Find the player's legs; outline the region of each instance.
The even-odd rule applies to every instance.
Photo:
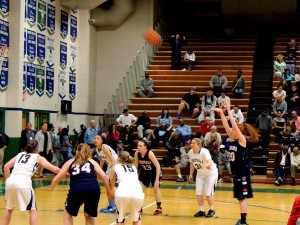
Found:
[[[12,217],[13,211],[13,209],[6,209],[3,215],[2,221],[2,225],[9,225],[10,222]]]
[[[244,200],[239,200],[240,209],[241,217],[241,224],[248,224],[246,223],[247,211],[247,206],[246,199],[242,199]]]
[[[197,202],[200,210],[195,214],[193,215],[196,217],[200,217],[205,216],[204,203],[204,197],[203,199],[204,191],[204,178],[198,177],[197,175],[196,180],[196,190]]]
[[[63,223],[65,225],[73,225],[73,216],[72,216],[68,213],[66,209],[64,210]]]
[[[38,217],[37,210],[31,210],[29,211],[29,215],[30,219],[29,217],[30,225],[38,225]]]
[[[84,213],[85,219],[85,225],[95,225],[95,221],[94,217],[91,216],[86,213]]]
[[[130,202],[130,211],[131,219],[134,225],[135,224],[141,224],[141,220],[140,215],[141,212],[140,209],[142,206],[144,202],[144,199],[132,198]]]
[[[114,200],[109,198],[108,193],[107,194],[108,202],[108,206],[106,208],[100,209],[100,212],[107,213],[115,213],[116,209],[115,211],[115,202]],[[107,168],[106,174],[108,179],[109,179],[111,171],[111,167],[109,165]]]
[[[214,205],[214,192],[215,186],[217,182],[218,174],[216,169],[215,173],[208,176],[204,179],[205,185],[205,190],[204,192],[206,196],[206,198],[210,208],[206,216],[207,217],[211,217],[215,214]]]

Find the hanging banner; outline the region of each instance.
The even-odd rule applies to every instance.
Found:
[[[64,99],[66,96],[66,71],[60,70],[59,73],[59,95],[61,99]]]
[[[26,76],[27,62],[24,62],[23,65],[23,94],[26,90]]]
[[[33,62],[35,60],[36,54],[36,32],[29,30],[27,30],[27,48],[26,53],[27,51],[27,57],[30,62]]]
[[[54,66],[54,62],[53,58],[54,52],[54,39],[49,37],[47,37],[47,66],[51,68]]]
[[[74,17],[76,16],[71,15],[70,22],[70,38],[72,42],[75,42],[77,38],[77,17]]]
[[[9,46],[9,22],[5,21],[0,19],[0,45],[7,46]]]
[[[46,93],[48,97],[52,97],[54,92],[54,68],[48,68],[47,66],[46,71]]]
[[[43,94],[44,96],[45,84],[45,67],[38,65],[36,67],[36,93],[41,97]]]
[[[36,21],[36,0],[27,0],[27,4],[26,11],[27,9],[26,15],[26,19],[28,23],[31,27],[35,25]]]
[[[61,29],[60,33],[62,38],[66,38],[68,34],[68,13],[64,11],[61,11]]]
[[[75,99],[76,91],[76,73],[74,73],[70,72],[69,75],[69,96],[71,100],[74,100]]]
[[[0,90],[3,91],[7,89],[8,83],[8,57],[4,57],[2,65],[2,67],[0,75]]]
[[[77,65],[77,51],[76,46],[74,46],[70,45],[70,64],[69,62],[70,68],[70,72],[73,73],[76,71]]]
[[[23,58],[25,58],[26,54],[26,49],[27,43],[26,38],[27,40],[27,31],[25,27],[24,29],[24,45],[23,54]]]
[[[44,31],[46,28],[46,2],[45,2],[41,0],[39,0],[38,3],[38,12],[37,21],[37,25],[40,30],[40,31]]]
[[[60,43],[60,67],[64,70],[66,68],[67,64],[67,43],[61,42]]]
[[[45,53],[46,55],[45,50],[46,40],[45,35],[39,34],[38,32],[37,37],[37,60],[39,64],[43,64],[45,60]]]
[[[0,13],[2,16],[3,17],[7,17],[9,14],[9,0],[1,0],[0,3]]]
[[[55,32],[55,6],[53,6],[50,4],[48,4],[47,11],[47,30],[50,35],[54,34]]]
[[[26,87],[27,91],[29,94],[33,94],[35,92],[36,70],[36,65],[31,63],[27,63],[26,74]]]

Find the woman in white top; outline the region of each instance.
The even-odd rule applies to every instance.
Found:
[[[96,151],[98,158],[99,156],[100,163],[100,167],[103,168],[104,164],[104,162],[107,166],[106,174],[108,178],[109,177],[111,172],[111,168],[115,165],[118,157],[116,153],[109,145],[103,144],[103,140],[102,136],[98,135],[97,134],[94,138],[94,149],[92,150]],[[113,199],[110,199],[108,196],[108,205],[106,208],[100,209],[100,212],[107,213],[114,213],[115,211],[115,204]]]
[[[32,183],[31,178],[39,165],[57,174],[60,170],[58,167],[54,166],[48,162],[45,158],[39,155],[40,148],[38,141],[34,140],[30,140],[22,153],[20,153],[5,164],[4,168],[4,172],[6,180],[5,185],[5,191],[6,209],[3,216],[2,225],[7,225],[10,223],[14,207],[18,203],[20,211],[24,211],[28,210],[30,218],[30,225],[37,225],[38,223],[36,203],[34,192],[32,187]],[[10,169],[13,167],[12,173],[10,173]]]
[[[196,192],[198,204],[200,208],[200,211],[193,215],[196,217],[200,217],[204,216],[207,217],[211,217],[215,214],[214,205],[214,191],[218,176],[218,172],[217,168],[215,164],[212,160],[210,153],[208,149],[202,147],[203,145],[202,140],[196,138],[192,139],[191,148],[192,148],[188,153],[190,161],[190,170],[189,181],[193,182],[193,173],[195,168],[197,170],[196,183]],[[210,208],[207,214],[205,214],[204,207],[204,197],[205,195],[208,202]]]
[[[277,90],[274,90],[272,94],[275,101],[279,99],[280,100],[285,100],[286,96],[286,92],[287,91],[283,90],[283,84],[281,83],[280,82],[277,86]]]
[[[276,60],[274,62],[273,68],[274,72],[273,75],[281,78],[283,73],[286,68],[286,62],[285,64],[284,59],[282,55],[280,54],[276,56]]]
[[[118,161],[119,163],[115,165],[112,169],[110,177],[110,186],[111,190],[113,190],[116,178],[118,183],[118,187],[115,191],[115,199],[117,211],[117,224],[124,224],[125,220],[126,211],[130,211],[131,219],[133,225],[141,225],[140,215],[141,209],[143,205],[144,199],[144,194],[138,178],[137,168],[133,164],[133,159],[127,151],[124,151],[120,153]]]

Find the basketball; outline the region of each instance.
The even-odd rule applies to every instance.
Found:
[[[161,37],[156,31],[151,28],[147,28],[144,32],[143,34],[145,41],[151,45],[156,46],[160,45],[161,41],[162,43],[162,39]]]

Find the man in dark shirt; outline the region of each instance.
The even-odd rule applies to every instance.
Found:
[[[187,44],[184,36],[183,36],[182,40],[179,34],[175,34],[177,35],[172,35],[169,40],[169,41],[171,44],[172,49],[171,62],[171,69],[174,70],[181,70],[181,54],[182,46]]]
[[[21,133],[20,143],[21,151],[25,150],[24,149],[27,145],[28,141],[33,140],[35,139],[36,131],[32,130],[32,125],[29,121],[26,126],[26,130],[25,128]]]
[[[163,141],[165,145],[169,141],[170,135],[171,134],[170,131],[167,131],[166,121],[164,120],[162,120],[160,126],[154,129],[153,133],[152,131],[153,140],[151,142],[151,147],[152,149],[156,147],[158,145],[159,141]]]
[[[199,115],[199,107],[201,102],[198,94],[197,93],[197,88],[193,86],[192,88],[191,86],[191,91],[183,96],[181,100],[181,103],[179,104],[177,118],[180,119],[181,117],[181,113],[184,112],[190,112],[192,118],[194,118],[198,113]]]
[[[147,140],[149,141],[151,137],[151,131],[150,127],[151,121],[145,110],[139,118],[138,116],[137,124],[138,138],[141,139],[143,138],[144,131],[147,135]]]

